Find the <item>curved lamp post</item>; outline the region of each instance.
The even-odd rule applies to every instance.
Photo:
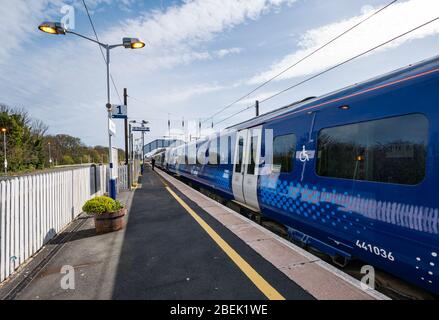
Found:
[[[95,43],[102,47],[106,50],[107,81],[107,102],[106,106],[108,113],[109,156],[110,175],[109,184],[109,196],[116,200],[116,182],[112,172],[114,165],[112,162],[112,135],[110,131],[110,126],[112,106],[110,100],[110,50],[119,47],[123,47],[127,49],[140,49],[145,47],[145,43],[136,38],[123,38],[121,44],[112,45],[106,44],[100,42],[65,28],[63,24],[58,22],[44,22],[39,25],[39,30],[46,33],[56,35],[61,35],[72,34]]]

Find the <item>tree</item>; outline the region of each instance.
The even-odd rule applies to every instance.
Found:
[[[15,109],[5,105],[0,105],[0,126],[7,129],[7,149],[8,171],[13,172],[17,172],[41,169],[49,166],[51,157],[53,164],[69,165],[93,162],[96,163],[108,162],[108,147],[99,146],[91,147],[87,146],[78,138],[65,134],[47,135],[48,127],[42,121],[30,118],[29,114],[23,109]],[[118,148],[118,154],[120,163],[124,160],[124,151]],[[5,154],[1,151],[0,160],[3,164]]]
[[[39,169],[44,166],[42,151],[42,137],[45,127],[41,122],[32,121],[25,110],[21,109],[13,109],[4,105],[0,105],[0,125],[7,129],[7,154],[9,170],[16,171]],[[4,156],[2,152],[2,160],[4,160]]]
[[[72,157],[68,155],[64,155],[62,158],[62,164],[65,165],[71,165],[75,164],[75,162]]]

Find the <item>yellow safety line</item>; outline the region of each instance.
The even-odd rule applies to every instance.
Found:
[[[224,240],[220,236],[216,231],[215,231],[176,194],[172,189],[168,187],[165,182],[165,186],[167,190],[179,203],[198,223],[219,246],[232,260],[241,270],[256,286],[268,299],[273,300],[285,300],[285,298],[274,288],[253,268]]]

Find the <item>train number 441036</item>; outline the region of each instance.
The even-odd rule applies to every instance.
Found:
[[[392,253],[393,252],[388,251],[384,249],[365,242],[366,241],[357,240],[356,242],[356,246],[364,250],[381,257],[389,260],[390,261],[394,261],[395,259]]]

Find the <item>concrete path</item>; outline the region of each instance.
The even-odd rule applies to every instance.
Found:
[[[0,297],[9,291],[28,278],[9,298],[22,299],[217,299],[267,299],[255,282],[251,280],[188,212],[168,191],[158,175],[147,169],[143,178],[142,187],[133,193],[122,194],[129,209],[126,230],[104,235],[95,235],[92,218],[84,217],[57,239],[31,261],[19,277],[0,290]],[[226,243],[264,280],[286,299],[312,299],[313,297],[270,263],[224,226],[174,188],[169,187],[181,199]],[[64,265],[73,266],[75,271],[75,290],[63,290],[59,282],[64,275],[59,272]],[[56,252],[45,261],[45,256],[50,249],[56,248]]]

